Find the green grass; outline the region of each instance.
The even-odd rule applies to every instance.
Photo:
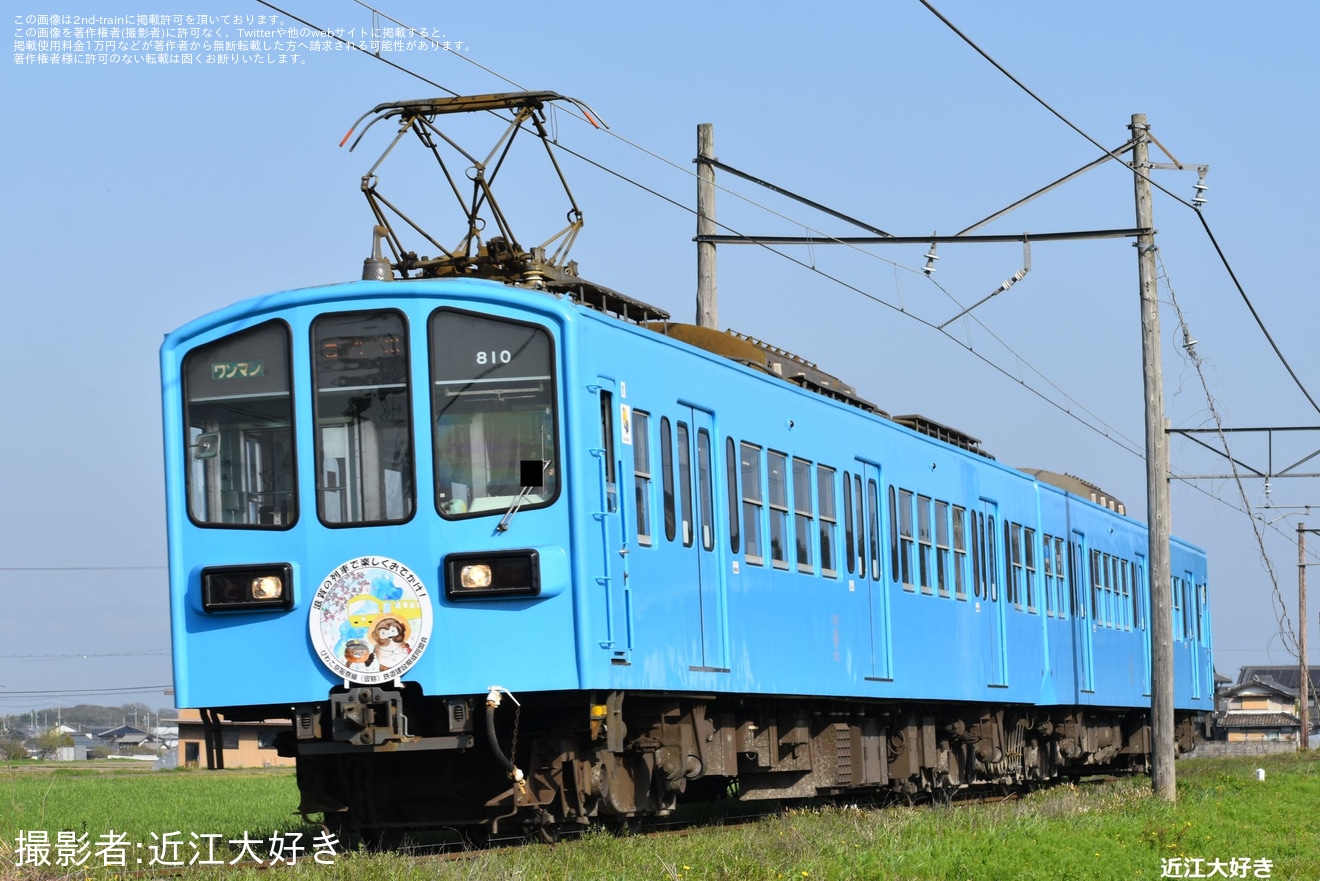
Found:
[[[508,848],[458,859],[412,859],[395,855],[344,854],[327,867],[300,862],[246,873],[255,878],[369,878],[375,881],[414,879],[667,879],[671,881],[781,879],[973,879],[1159,879],[1169,860],[1182,860],[1182,876],[1192,876],[1198,858],[1205,878],[1217,858],[1230,878],[1234,857],[1254,861],[1241,877],[1267,877],[1280,881],[1320,879],[1320,834],[1311,818],[1320,798],[1320,758],[1287,755],[1252,759],[1200,759],[1177,763],[1179,799],[1173,806],[1152,796],[1148,778],[1057,787],[1001,803],[947,807],[870,809],[835,807],[794,811],[739,826],[700,828],[680,836],[619,838],[599,831],[557,844]],[[15,835],[21,830],[85,829],[93,840],[111,827],[150,842],[150,833],[174,830],[216,833],[235,838],[244,832],[309,831],[291,812],[297,800],[291,772],[185,772],[76,774],[0,767],[0,879],[49,879],[75,876],[59,871],[14,865]],[[186,872],[182,877],[228,877],[246,874],[216,866]],[[1268,876],[1257,876],[1258,860],[1270,860]],[[1254,779],[1257,766],[1267,769],[1264,783]],[[94,876],[114,874],[97,865]]]

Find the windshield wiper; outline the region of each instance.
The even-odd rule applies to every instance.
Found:
[[[543,485],[542,475],[550,463],[549,460],[520,460],[520,475],[523,485],[496,528],[496,533],[503,533],[507,531],[512,519],[533,491]]]

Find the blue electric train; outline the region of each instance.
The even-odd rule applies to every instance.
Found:
[[[384,839],[406,829],[461,827],[478,834],[621,822],[670,810],[679,797],[785,798],[872,792],[920,793],[1147,767],[1151,733],[1147,529],[1081,479],[1001,466],[970,437],[917,416],[890,417],[808,362],[747,337],[667,321],[663,313],[588,283],[545,284],[544,272],[531,284],[466,277],[391,278],[318,287],[247,299],[169,334],[161,350],[176,703],[204,710],[210,765],[223,765],[220,720],[289,719],[280,754],[296,757],[303,812],[323,812],[329,826]],[[1205,553],[1177,539],[1172,544],[1176,733],[1181,749],[1194,744],[1196,715],[1212,709],[1213,678]]]

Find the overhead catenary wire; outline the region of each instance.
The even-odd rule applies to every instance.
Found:
[[[975,316],[969,317],[1016,359],[1061,395],[1066,403],[1055,400],[965,342],[902,307],[820,269],[814,261],[806,262],[761,242],[767,250],[826,279],[942,334],[991,368],[1016,382],[1029,392],[1122,449],[1140,458],[1145,454],[1137,443],[1123,435],[1091,411],[1078,405],[1085,414],[1100,425],[1093,424],[1073,410],[1076,400],[1024,358]],[[1287,361],[1239,282],[1199,207],[1177,196],[1154,180],[1151,185],[1186,207],[1196,210],[1202,226],[1261,331],[1299,388],[1314,408],[1320,409]],[[1112,158],[1118,159],[1127,145],[1111,151],[1048,104],[954,26],[926,0],[920,0],[925,7],[1005,76],[1062,122],[1105,154],[1088,168]],[[687,213],[696,213],[689,206],[555,141],[558,149]],[[612,137],[689,176],[695,176],[694,172],[647,149],[612,131],[607,131]],[[451,95],[455,92],[405,67],[373,53],[364,53]],[[725,187],[718,188],[734,197],[780,218],[799,224],[814,234],[816,230]],[[429,39],[413,28],[361,0],[353,0],[359,5],[424,39]],[[518,89],[524,86],[460,53],[450,53]],[[895,269],[915,273],[915,269],[887,259],[864,248],[848,245],[875,259],[890,263]],[[1250,517],[1249,505],[1244,510],[1198,485],[1195,490]],[[1012,210],[1011,206],[968,228],[974,229]],[[931,279],[936,288],[957,305],[962,305],[949,291]],[[260,4],[289,15],[265,0],[256,0]],[[839,240],[825,233],[819,233],[821,241]],[[720,222],[719,227],[736,234],[735,230]],[[289,16],[310,27],[316,27],[296,16]],[[1144,176],[1141,171],[1133,169],[1133,173]]]
[[[1069,404],[1081,404],[1076,398],[1066,392],[988,328],[979,318],[973,315],[969,317],[1010,353],[1020,364],[1024,365],[1062,395],[1068,404],[1057,402],[1031,385],[1008,369],[1000,365],[980,352],[969,342],[964,342],[943,329],[897,305],[820,269],[813,263],[799,260],[780,250],[763,243],[758,243],[768,251],[849,290],[877,303],[944,335],[976,358],[1021,386],[1034,395],[1102,437],[1114,443],[1122,449],[1140,458],[1145,455],[1139,445],[1133,440],[1127,437],[1087,408],[1080,407],[1085,414],[1098,422],[1099,426],[1092,424],[1077,414]],[[696,211],[689,206],[580,153],[560,143],[556,143],[556,148],[581,161],[681,210],[694,215]],[[1011,80],[1071,128],[1076,131],[1101,150],[1105,156],[1085,168],[1089,168],[1109,158],[1117,158],[1130,145],[1126,144],[1113,151],[1108,150],[1048,105],[978,47],[964,36],[965,40]],[[620,135],[616,131],[608,130],[607,134],[688,176],[696,177],[694,172]],[[443,86],[424,76],[401,65],[389,61],[378,54],[360,50],[369,57],[384,61],[397,70],[443,90],[450,95],[456,94],[453,90]],[[719,188],[736,198],[775,216],[805,227],[813,233],[818,232],[805,224],[724,187]],[[422,38],[439,45],[433,38],[423,36],[413,27],[360,0],[353,0],[359,5]],[[513,80],[459,53],[449,53],[475,66],[506,83],[521,89],[526,88]],[[888,259],[856,245],[847,245],[875,259],[890,263],[894,268],[916,274],[916,269]],[[960,308],[963,304],[945,288],[931,279],[935,287]],[[1015,206],[1010,207],[968,228],[973,229],[1001,215]],[[1152,183],[1155,187],[1188,206],[1193,207],[1156,183]],[[288,14],[266,0],[255,0],[261,4],[284,14]],[[819,238],[823,241],[840,241],[836,237],[820,231]],[[290,16],[302,24],[320,31],[317,26],[296,16]],[[736,230],[723,223],[718,223],[720,227],[731,233],[743,235]],[[950,23],[923,0],[923,4],[951,27]],[[357,49],[351,42],[335,37],[353,48]],[[1222,499],[1217,499],[1231,507],[1235,506]],[[953,28],[959,36],[963,36],[957,29]],[[1205,492],[1203,488],[1196,487],[1198,491]]]
[[[1146,179],[1151,185],[1185,207],[1194,211],[1226,271],[1257,325],[1281,363],[1313,409],[1320,413],[1320,405],[1302,383],[1300,378],[1285,357],[1262,320],[1220,246],[1199,206],[1178,196],[1146,175],[1140,170],[1132,168],[1133,174]],[[969,46],[1024,92],[1067,126],[1103,152],[1110,158],[1117,158],[1114,152],[1108,150],[1098,141],[1037,95],[938,11],[928,0],[917,0]]]

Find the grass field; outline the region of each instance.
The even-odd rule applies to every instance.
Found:
[[[1202,759],[1178,762],[1179,800],[1172,806],[1151,796],[1147,778],[1057,787],[1003,803],[933,808],[824,807],[792,811],[743,825],[700,828],[679,836],[619,838],[596,832],[552,846],[531,845],[447,860],[350,853],[313,861],[312,836],[320,831],[293,814],[297,790],[290,771],[163,772],[32,763],[0,766],[0,879],[108,877],[128,871],[147,878],[172,869],[159,863],[209,857],[217,863],[184,871],[180,877],[344,878],[398,881],[405,879],[667,879],[673,881],[764,879],[1096,879],[1223,878],[1320,879],[1320,832],[1313,816],[1320,799],[1320,756],[1285,755],[1253,759]],[[270,835],[295,832],[306,835],[295,866],[286,862],[258,871],[223,865],[238,852],[228,841],[248,837],[252,854],[270,864]],[[80,869],[56,865],[60,834],[88,837],[87,858]],[[50,841],[49,865],[30,865],[31,851],[19,851],[19,835],[29,844],[34,830]],[[106,834],[124,834],[124,867],[104,866]],[[1264,782],[1255,779],[1258,766],[1267,772]]]

